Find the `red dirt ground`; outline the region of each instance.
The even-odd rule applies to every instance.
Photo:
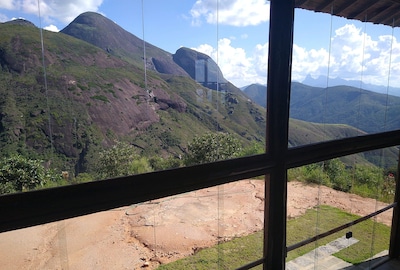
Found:
[[[33,227],[0,234],[0,261],[1,269],[118,269],[154,269],[161,263],[169,262],[186,256],[201,248],[213,245],[219,241],[259,231],[263,225],[264,187],[263,180],[244,180],[238,182],[179,195],[145,203]],[[302,214],[308,209],[320,204],[330,205],[358,215],[367,215],[387,205],[362,197],[333,190],[326,187],[311,186],[296,182],[288,182],[288,218],[293,218]],[[378,216],[378,221],[390,226],[392,211],[388,211]]]

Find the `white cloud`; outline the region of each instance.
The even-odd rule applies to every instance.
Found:
[[[44,29],[50,31],[55,32],[59,32],[60,31],[57,27],[57,26],[51,24],[51,25],[44,27]]]
[[[76,17],[80,14],[87,11],[98,11],[99,6],[102,4],[103,0],[89,0],[85,1],[77,0],[40,0],[40,12],[43,17],[47,22],[51,22],[55,20],[58,20],[64,23],[69,23]],[[26,13],[31,14],[38,15],[38,0],[0,0],[0,8],[10,10],[19,10]]]
[[[390,85],[400,87],[400,44],[394,36],[384,35],[380,36],[374,40],[372,37],[365,33],[360,28],[356,28],[354,24],[346,24],[335,31],[331,39],[331,54],[325,48],[307,50],[294,44],[293,53],[293,68],[292,79],[301,81],[309,74],[315,77],[320,75],[332,77],[338,77],[349,80],[361,80],[365,83],[369,83],[379,85],[387,85],[389,73],[389,64],[391,68],[390,73]],[[329,75],[328,72],[328,60],[329,62]]]
[[[10,10],[15,8],[14,6],[14,2],[17,2],[13,0],[0,0],[0,8],[2,8]]]
[[[193,25],[200,25],[204,20],[210,24],[215,24],[218,20],[218,24],[222,24],[236,26],[242,26],[257,25],[269,20],[269,3],[264,0],[222,0],[218,2],[214,0],[197,0],[190,11]]]
[[[221,38],[218,43],[218,49],[208,44],[204,44],[192,49],[209,55],[218,64],[225,78],[235,85],[239,87],[255,83],[259,83],[266,84],[266,77],[267,49],[267,45],[257,45],[255,48],[252,56],[248,56],[246,52],[243,48],[234,47],[231,43],[232,41],[227,38]]]
[[[321,75],[333,78],[338,77],[349,80],[361,80],[365,83],[380,85],[387,85],[390,65],[390,86],[400,87],[400,44],[395,37],[384,35],[374,39],[350,23],[337,29],[331,39],[331,54],[329,54],[328,48],[307,49],[294,44],[293,51],[292,80],[303,81],[308,74],[315,78]],[[194,49],[209,55],[213,60],[217,62],[221,69],[225,78],[237,86],[242,86],[254,83],[266,83],[268,56],[268,44],[259,44],[254,47],[252,51],[246,51],[242,48],[236,47],[233,45],[234,40],[224,38],[219,40],[217,49],[208,44],[203,44]],[[328,62],[329,64],[329,75],[328,72]]]
[[[309,74],[314,75],[322,75],[325,71],[325,75],[326,75],[328,64],[329,54],[326,50],[322,48],[318,50],[312,49],[308,51],[305,49],[294,44],[293,48],[292,67],[292,79],[298,81],[302,80]]]

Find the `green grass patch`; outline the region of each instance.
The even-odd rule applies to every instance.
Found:
[[[305,254],[319,246],[324,245],[332,241],[345,235],[347,231],[353,232],[353,237],[359,240],[359,242],[333,255],[353,264],[357,264],[384,250],[388,249],[390,236],[390,227],[380,223],[376,223],[372,220],[368,220],[351,227],[346,230],[341,231],[320,240],[316,243],[312,243],[292,251],[288,253],[287,260],[288,261]],[[309,209],[305,214],[298,218],[294,219],[288,221],[287,232],[287,240],[288,246],[296,243],[316,235],[357,219],[360,217],[332,207],[323,205],[319,207],[319,211],[316,209]],[[316,225],[318,219],[318,229]]]
[[[191,256],[168,264],[162,265],[157,269],[163,270],[176,269],[234,269],[261,258],[263,247],[263,232],[261,231],[250,235],[233,239],[233,240],[208,248],[203,249]],[[353,235],[359,242],[333,255],[352,264],[357,264],[384,250],[388,249],[390,236],[390,227],[380,223],[376,223],[372,220],[368,220],[351,227],[347,230],[341,231],[318,241],[289,252],[287,258],[287,262],[307,253],[315,248],[326,244],[345,235],[346,232],[351,231]],[[305,214],[295,219],[288,220],[287,227],[287,242],[289,246],[316,235],[352,221],[359,218],[359,216],[348,213],[336,208],[324,205],[319,207],[319,211],[312,209],[307,210]],[[262,269],[260,266],[252,269]]]
[[[202,270],[217,269],[234,269],[261,258],[262,257],[263,243],[263,232],[262,231],[243,237],[236,238],[230,241],[222,243],[210,248],[203,249],[191,256],[168,264],[162,265],[156,269],[163,270],[192,269]],[[257,269],[262,270],[261,266],[251,269]]]

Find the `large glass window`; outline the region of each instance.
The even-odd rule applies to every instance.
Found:
[[[202,1],[182,2],[140,1],[116,4],[108,1],[84,4],[79,7],[39,0],[35,6],[0,4],[0,27],[0,217],[0,244],[16,252],[0,255],[1,266],[22,268],[92,268],[229,269],[283,268],[287,251],[286,267],[306,267],[306,262],[324,266],[326,261],[318,256],[319,252],[353,264],[378,256],[388,245],[390,210],[380,213],[369,220],[368,213],[392,209],[397,172],[398,148],[381,148],[396,145],[398,137],[397,31],[390,28],[302,10],[295,10],[294,44],[291,57],[291,5],[277,0],[270,17],[270,1],[243,2]],[[319,234],[332,230],[339,230],[326,238]],[[267,87],[267,64],[270,59],[270,69]],[[270,18],[273,30],[268,42]],[[372,208],[355,208],[368,203]],[[289,137],[287,142],[286,122],[289,126]],[[274,49],[268,58],[269,45]]]
[[[396,79],[399,75],[396,67],[398,63],[397,56],[397,40],[398,30],[390,27],[356,20],[350,20],[328,14],[296,9],[293,54],[293,61],[290,115],[293,119],[290,125],[290,146],[303,145],[319,142],[382,132],[399,128],[398,114],[399,102],[399,87]],[[335,8],[340,8],[332,5],[332,14]],[[369,14],[365,10],[366,20]]]

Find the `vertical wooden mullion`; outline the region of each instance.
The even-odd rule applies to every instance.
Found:
[[[270,9],[269,48],[267,91],[267,152],[277,164],[266,178],[265,199],[264,256],[266,260],[264,263],[264,269],[285,269],[286,246],[287,180],[287,173],[286,158],[288,147],[289,114],[293,39],[294,9],[294,0],[270,0]]]
[[[400,151],[399,153],[397,172],[395,178],[396,183],[395,190],[395,195],[394,202],[397,203],[393,210],[392,224],[391,229],[391,234],[389,252],[389,257],[392,258],[399,258],[400,256],[400,183],[400,174],[399,176],[400,170]]]

